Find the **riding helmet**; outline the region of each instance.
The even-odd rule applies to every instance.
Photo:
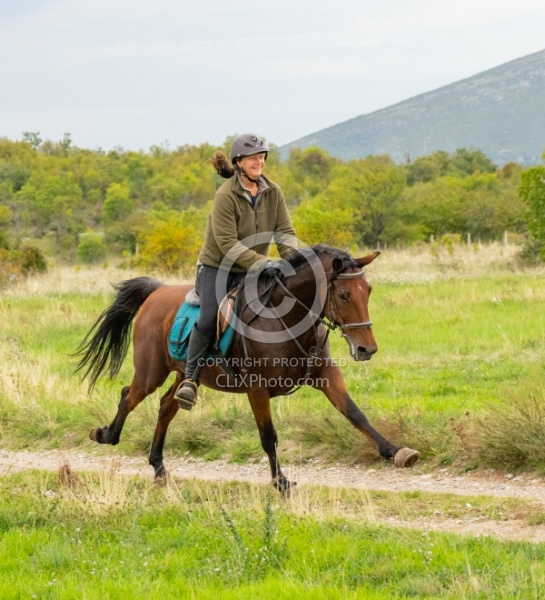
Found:
[[[255,134],[249,133],[247,134],[242,134],[233,140],[231,148],[231,161],[234,165],[239,158],[254,155],[263,152],[268,153],[269,149],[265,141]],[[265,160],[267,157],[266,153]]]

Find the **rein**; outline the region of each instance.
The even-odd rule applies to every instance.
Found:
[[[285,322],[274,306],[268,308],[273,311],[276,317],[288,333],[303,355],[308,359],[319,357],[322,353],[331,331],[339,329],[345,337],[345,330],[361,328],[369,329],[373,326],[371,321],[349,323],[345,323],[341,317],[334,291],[334,280],[339,279],[352,279],[365,276],[363,269],[353,273],[339,273],[328,282],[326,298],[324,305],[328,307],[331,316],[325,319],[313,311],[290,291],[276,274],[260,305],[264,308],[270,301],[275,290],[280,287],[287,297],[291,298],[307,311],[308,315],[313,319],[312,325],[316,342],[307,352]],[[318,345],[318,323],[325,326],[327,330],[322,343]],[[312,361],[309,361],[304,380],[308,378],[312,369]],[[242,342],[245,358],[249,357],[244,337],[242,335]],[[289,395],[298,390],[301,386],[297,386],[285,395]],[[246,326],[261,312],[257,311]]]
[[[272,284],[267,291],[261,305],[262,308],[266,307],[270,309],[275,315],[284,328],[306,358],[312,358],[320,355],[329,335],[329,331],[336,328],[309,309],[306,305],[289,291],[277,275],[275,275]],[[281,315],[279,315],[275,306],[267,307],[267,306],[276,288],[280,286],[287,296],[291,298],[308,312],[308,314],[315,318],[312,324],[314,331],[314,336],[316,340],[318,339],[316,321],[325,325],[328,329],[328,331],[321,348],[316,346],[312,346],[309,353],[305,350],[297,338],[292,333],[289,326],[285,322]],[[244,336],[242,336],[242,342],[245,358],[248,358],[248,353]],[[244,325],[248,326],[260,313],[261,309],[254,313],[254,316]],[[307,370],[307,377],[309,373]]]
[[[275,285],[268,292],[265,303],[269,301],[273,290],[278,286],[284,291],[287,296],[291,298],[302,307],[306,309],[309,315],[314,318],[314,322],[318,322],[327,327],[330,332],[339,328],[343,334],[346,329],[353,329],[362,328],[369,329],[373,326],[371,321],[345,323],[341,317],[336,298],[333,292],[333,282],[337,279],[352,279],[364,276],[364,271],[362,270],[353,273],[340,273],[329,281],[328,285],[325,305],[329,307],[331,318],[327,321],[319,315],[315,313],[292,293],[288,289],[277,275],[274,275]],[[276,316],[288,331],[290,330],[286,325],[281,317],[277,314],[275,307],[271,307]]]
[[[275,307],[270,307],[278,319],[306,359],[315,359],[321,355],[329,336],[330,331],[337,327],[327,322],[309,308],[291,292],[286,287],[277,275],[274,275],[274,282],[271,287],[273,291],[279,287],[291,298],[306,310],[311,317],[315,317],[312,323],[316,344],[311,347],[308,352],[303,347],[295,335],[291,331],[283,319],[278,313]],[[317,322],[326,326],[327,330],[326,334],[321,345],[318,345],[318,329]],[[306,381],[310,376],[313,366],[313,360],[307,360],[307,369],[302,381]],[[290,395],[299,390],[302,386],[298,385],[283,395]],[[270,289],[267,298],[267,303],[272,295],[272,293]]]

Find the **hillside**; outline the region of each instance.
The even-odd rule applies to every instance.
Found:
[[[539,163],[545,146],[545,50],[509,62],[463,80],[417,96],[394,105],[327,128],[294,141],[280,148],[282,155],[285,159],[293,147],[319,146],[334,156],[346,160],[360,158],[370,155],[389,154],[397,163],[442,150],[450,152],[462,147],[479,149],[498,165],[513,161],[526,165]]]

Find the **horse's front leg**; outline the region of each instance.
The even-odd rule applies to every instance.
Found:
[[[277,454],[278,437],[273,424],[270,406],[270,395],[266,390],[262,389],[248,391],[248,396],[258,429],[262,446],[267,455],[269,460],[273,484],[284,495],[289,496],[291,488],[295,486],[296,482],[289,481],[282,472],[278,459]]]
[[[351,398],[348,392],[340,369],[332,364],[322,369],[316,380],[315,387],[323,392],[337,409],[351,422],[353,426],[365,435],[372,445],[376,447],[380,455],[386,459],[393,459],[395,467],[411,467],[416,463],[420,455],[418,451],[407,448],[400,448],[394,445],[373,428],[364,414],[357,406]]]
[[[163,460],[163,449],[168,428],[178,411],[179,407],[179,403],[174,397],[174,392],[181,381],[177,378],[173,384],[161,398],[158,419],[153,439],[149,457],[149,463],[154,468],[156,481],[165,480],[167,475]]]

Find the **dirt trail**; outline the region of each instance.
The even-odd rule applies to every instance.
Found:
[[[485,471],[457,474],[446,469],[430,470],[423,466],[401,470],[391,467],[375,469],[362,466],[350,467],[313,461],[302,465],[286,466],[285,473],[289,478],[298,482],[299,486],[314,485],[394,492],[413,491],[471,496],[490,496],[506,498],[519,498],[529,501],[545,510],[545,478],[527,474],[521,476]],[[106,470],[117,464],[120,474],[143,476],[152,480],[153,472],[145,457],[128,457],[108,448],[104,453],[98,451],[92,453],[70,450],[53,450],[37,452],[0,450],[0,476],[31,469],[54,471],[67,462],[74,471]],[[447,531],[468,535],[491,535],[506,540],[524,540],[534,542],[545,542],[545,525],[530,526],[519,520],[485,521],[468,516],[457,519],[445,520],[439,515],[434,519],[417,517],[412,521],[388,519],[384,523],[432,531]],[[195,479],[211,481],[229,481],[233,480],[264,484],[270,482],[269,470],[265,460],[258,464],[235,465],[223,460],[207,462],[187,456],[183,458],[166,457],[166,464],[171,476],[180,479]]]

